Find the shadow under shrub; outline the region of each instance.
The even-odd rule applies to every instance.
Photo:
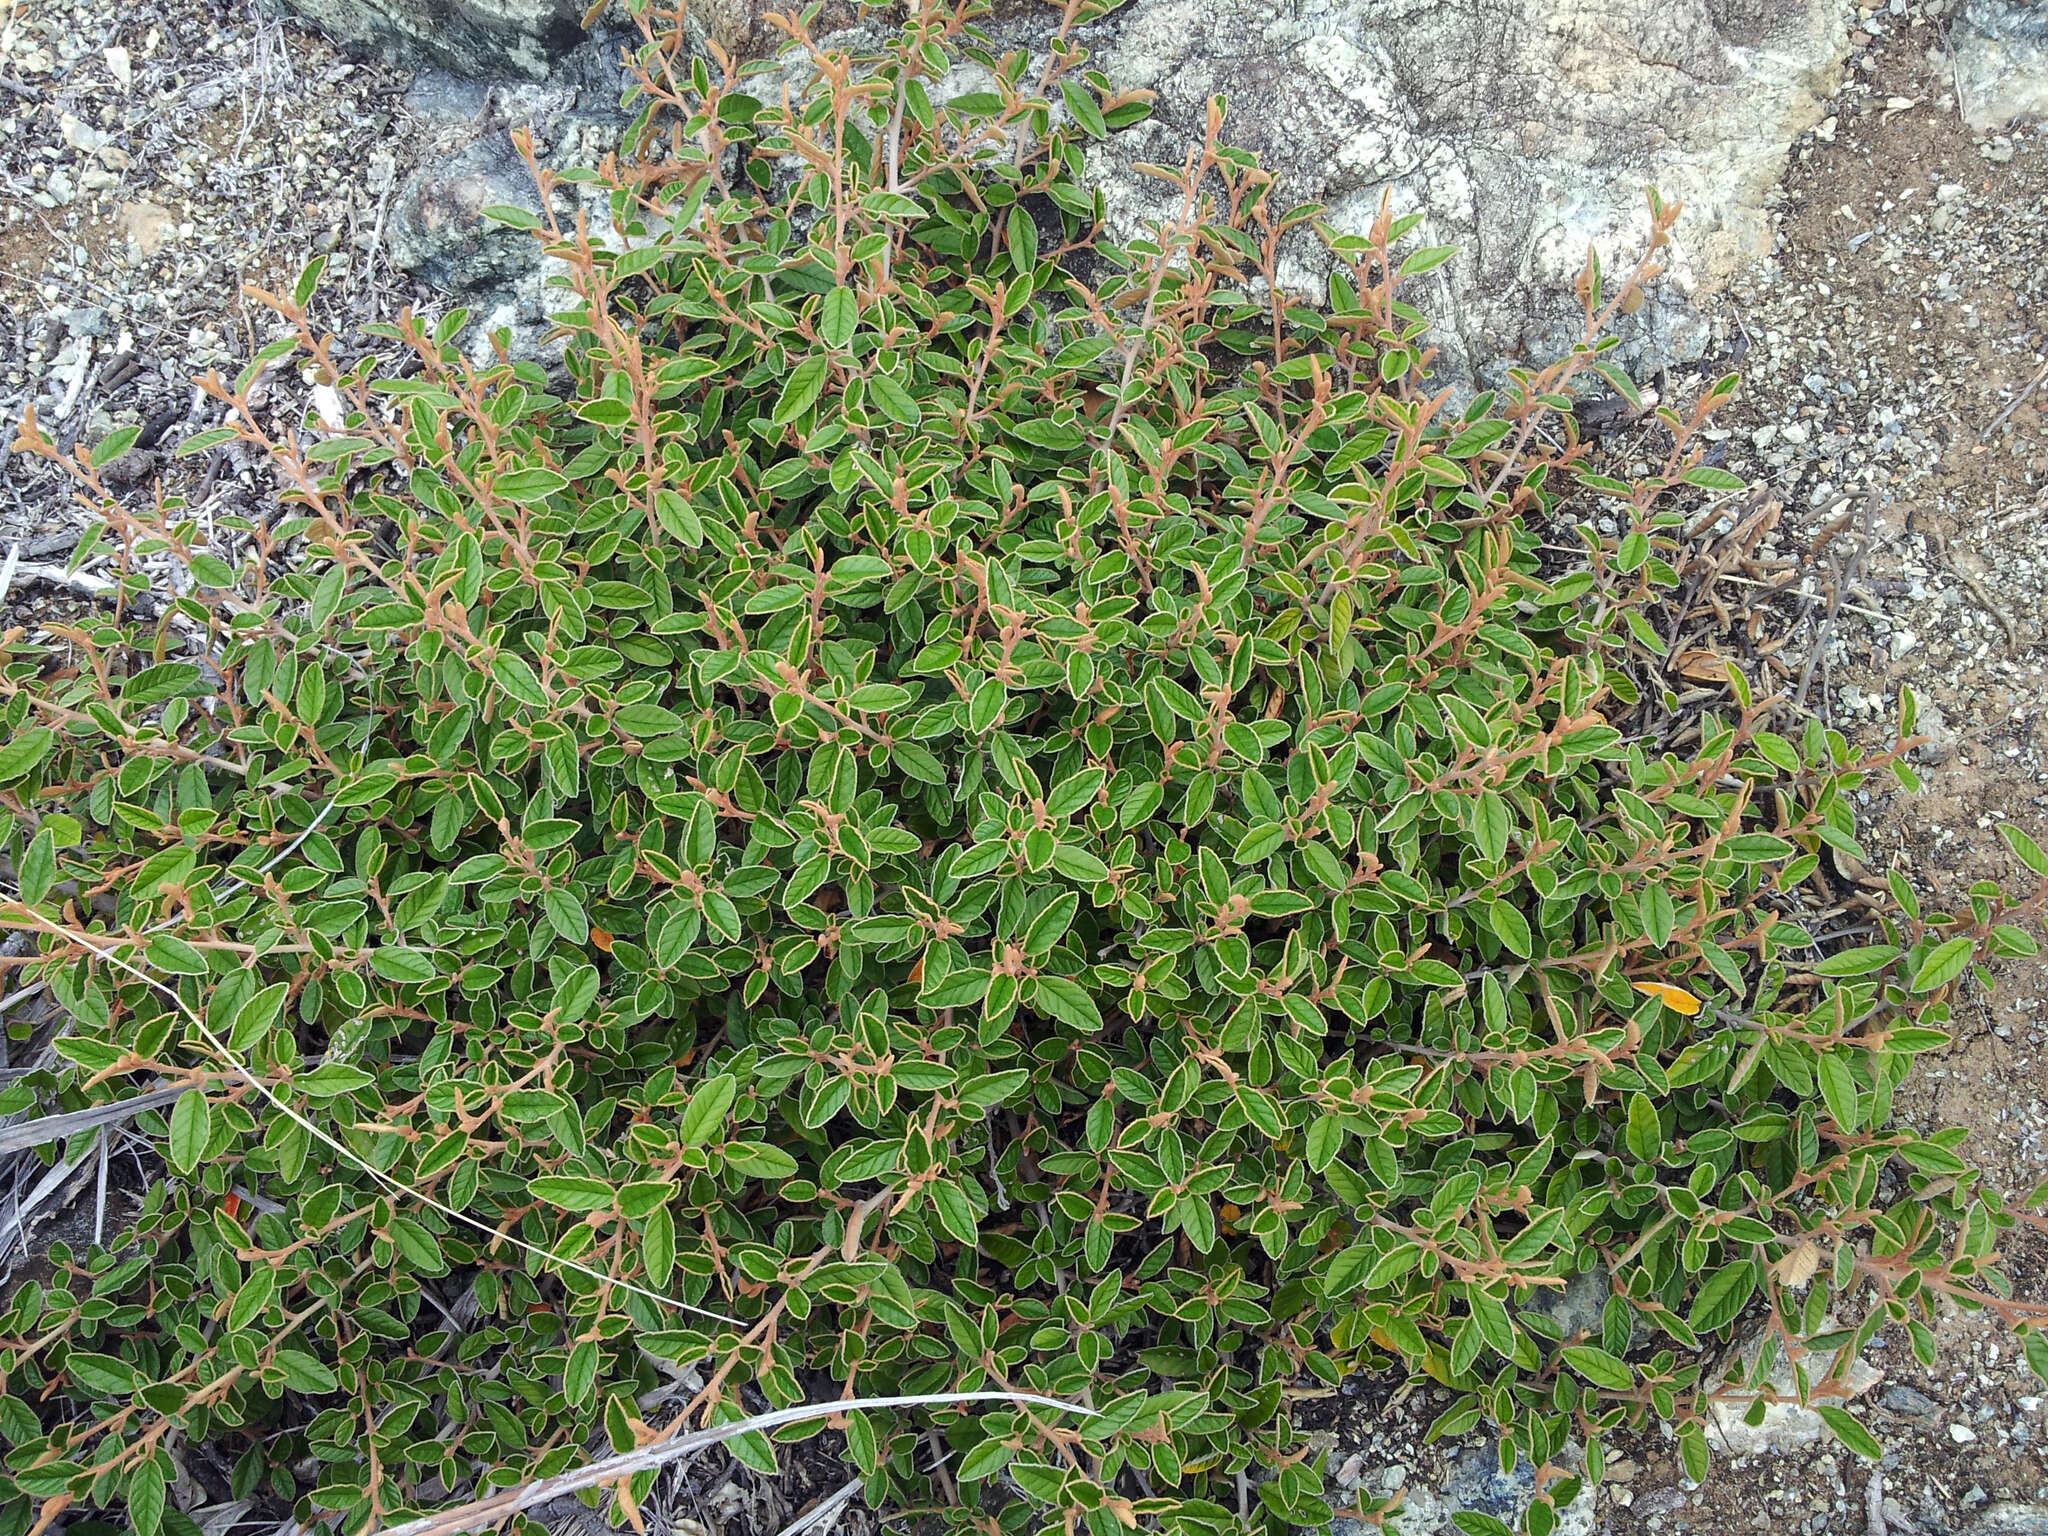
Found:
[[[1048,63],[981,55],[986,88],[948,96],[938,82],[978,44],[964,12],[933,8],[866,60],[811,47],[809,85],[788,99],[683,54],[675,17],[650,15],[634,153],[606,173],[615,238],[507,209],[562,259],[568,388],[531,361],[472,367],[454,346],[465,317],[384,327],[385,354],[344,364],[311,317],[320,270],[271,303],[289,329],[236,383],[209,381],[226,421],[185,446],[253,448],[282,477],[286,516],[205,532],[175,499],[124,510],[98,478],[126,441],[69,461],[134,594],[175,586],[166,612],[7,638],[0,800],[20,889],[0,921],[32,932],[69,1030],[0,1107],[96,1105],[167,1084],[187,1091],[141,1119],[167,1164],[133,1231],[16,1293],[0,1323],[9,1530],[122,1499],[140,1536],[183,1525],[164,1494],[194,1442],[234,1462],[230,1492],[359,1530],[642,1444],[661,1425],[835,1395],[1019,1389],[1096,1408],[854,1413],[845,1434],[871,1500],[972,1527],[1321,1525],[1332,1509],[1288,1419],[1293,1388],[1396,1365],[1455,1389],[1442,1432],[1493,1419],[1544,1476],[1538,1536],[1580,1485],[1558,1458],[1648,1414],[1674,1422],[1696,1476],[1709,1340],[1768,1308],[1766,1355],[1852,1343],[1949,1295],[2026,1320],[1989,1260],[2013,1220],[1953,1148],[1887,1127],[1891,1095],[1980,953],[2032,948],[1996,886],[1935,914],[1907,888],[1848,943],[1800,924],[1822,849],[1855,851],[1852,793],[1875,768],[1815,721],[1784,735],[1733,669],[1712,708],[1673,720],[1652,612],[1673,586],[1681,506],[1740,488],[1695,446],[1731,378],[1667,428],[1669,459],[1635,483],[1593,474],[1569,419],[1575,381],[1631,388],[1601,357],[1605,322],[1636,302],[1676,212],[1652,201],[1651,256],[1618,285],[1588,264],[1582,348],[1462,407],[1427,388],[1426,324],[1398,289],[1441,259],[1388,214],[1365,236],[1332,234],[1212,129],[1179,169],[1182,217],[1116,246],[1079,171],[1085,145],[1144,114],[1062,41]],[[333,395],[329,416],[273,423],[249,396],[263,367],[301,366]],[[1274,296],[1280,242],[1324,238],[1337,267],[1323,308]],[[1597,1333],[1566,1337],[1535,1301],[1591,1270],[1612,1288]],[[1568,523],[1595,498],[1627,528],[1618,541]],[[1866,1455],[1870,1433],[1832,1404],[1828,1422]]]

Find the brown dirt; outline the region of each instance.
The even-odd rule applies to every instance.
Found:
[[[2048,387],[2005,409],[2043,374],[2048,138],[2039,128],[1977,141],[1957,117],[1938,23],[1910,13],[1874,28],[1866,10],[1848,80],[1821,129],[1800,142],[1782,189],[1776,261],[1728,295],[1722,322],[1745,388],[1720,425],[1732,431],[1727,463],[1785,503],[1776,553],[1799,555],[1837,523],[1835,580],[1853,566],[1863,494],[1878,496],[1852,602],[1831,629],[1812,700],[1857,741],[1884,746],[1902,686],[1915,690],[1931,741],[1914,755],[1927,787],[1915,796],[1872,782],[1863,833],[1877,871],[1896,865],[1952,907],[1976,879],[2018,885],[2023,872],[1996,830],[2003,821],[2048,840],[2048,718],[2042,674],[2048,636]],[[2043,1391],[1999,1323],[1949,1307],[1941,1315],[1937,1366],[1919,1367],[1899,1328],[1882,1335],[1867,1356],[1886,1380],[1858,1409],[1885,1447],[1881,1506],[1891,1533],[1964,1530],[1979,1509],[1999,1502],[2048,1503]],[[1995,995],[1966,997],[1952,1025],[1953,1045],[1928,1057],[1897,1097],[1897,1112],[1912,1126],[1964,1125],[1991,1186],[2020,1198],[2048,1178],[2048,1057],[2042,1034],[2048,960],[2001,963]],[[1632,1477],[1602,1509],[1598,1530],[1629,1532],[1866,1531],[1869,1468],[1838,1445],[1718,1460],[1703,1487],[1686,1484],[1670,1448],[1642,1436]],[[2020,1297],[2048,1299],[2048,1242],[2026,1233],[2007,1245],[2007,1268]],[[1812,641],[1812,617],[1787,649],[1780,684],[1791,691]],[[1715,375],[1674,382],[1682,398]]]

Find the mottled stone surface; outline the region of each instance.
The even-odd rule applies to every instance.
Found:
[[[1154,118],[1091,157],[1120,223],[1165,211],[1164,187],[1130,169],[1138,161],[1178,163],[1199,131],[1207,97],[1221,91],[1231,104],[1225,139],[1256,151],[1283,179],[1287,202],[1322,201],[1339,230],[1365,232],[1389,190],[1397,210],[1426,210],[1422,241],[1461,248],[1418,298],[1432,311],[1449,368],[1468,372],[1501,360],[1553,358],[1579,331],[1571,287],[1592,244],[1614,270],[1640,254],[1649,223],[1647,186],[1688,205],[1666,292],[1626,324],[1630,351],[1640,364],[1698,355],[1706,339],[1690,300],[1771,249],[1766,202],[1792,138],[1819,119],[1821,98],[1835,86],[1847,43],[1840,7],[1826,0],[1135,0],[1099,29],[1097,60],[1114,82],[1158,92]],[[1307,240],[1295,244],[1283,283],[1320,298],[1327,269]]]
[[[1254,150],[1281,177],[1283,205],[1318,201],[1338,231],[1365,232],[1386,194],[1398,209],[1426,214],[1417,242],[1458,246],[1458,256],[1418,284],[1412,296],[1435,320],[1442,379],[1468,383],[1514,361],[1549,362],[1581,331],[1572,286],[1591,246],[1617,271],[1639,256],[1649,224],[1647,187],[1687,204],[1667,279],[1648,305],[1621,323],[1625,360],[1639,370],[1699,356],[1709,339],[1695,302],[1771,249],[1767,199],[1792,138],[1816,121],[1848,47],[1842,9],[1831,0],[1133,0],[1077,34],[1113,83],[1156,93],[1154,117],[1090,151],[1089,173],[1105,190],[1115,232],[1126,236],[1171,209],[1171,191],[1135,168],[1144,161],[1178,165],[1200,134],[1209,97],[1228,97],[1227,143]],[[577,33],[558,0],[294,0],[315,15],[344,15],[395,47],[416,38],[428,57],[454,68],[562,74]],[[741,58],[772,54],[780,38],[755,0],[718,0],[696,21]],[[1288,243],[1278,278],[1287,290],[1320,301],[1329,269],[1318,242],[1304,233]],[[1003,6],[986,25],[1002,44],[1044,54],[1050,9]],[[461,183],[498,176],[502,153],[482,152],[424,175]],[[881,25],[870,19],[837,36],[858,49],[878,43]],[[416,227],[463,201],[455,187],[422,208]],[[416,270],[439,270],[415,244]]]
[[[2048,117],[2048,5],[2038,0],[1968,0],[1950,30],[1964,114],[1973,129],[1995,132],[2023,119]]]
[[[406,99],[407,111],[452,142],[446,153],[425,160],[403,183],[394,196],[390,236],[393,261],[473,311],[467,347],[477,357],[488,355],[490,332],[508,330],[515,356],[543,356],[548,311],[565,303],[561,289],[549,290],[548,279],[563,270],[532,233],[485,220],[483,210],[496,204],[542,212],[538,182],[513,140],[516,129],[532,134],[535,159],[546,170],[593,166],[617,146],[626,118],[618,105],[625,82],[619,34],[593,36],[558,62],[549,80],[485,83],[435,70],[422,70]],[[610,230],[607,200],[562,187],[555,196],[555,210],[568,230],[580,208],[599,244]]]
[[[426,62],[471,75],[511,74],[531,78],[541,78],[584,37],[581,19],[585,7],[576,0],[286,0],[290,7],[342,43],[375,48],[401,63]]]

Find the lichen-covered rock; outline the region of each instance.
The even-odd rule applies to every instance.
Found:
[[[581,17],[586,7],[577,0],[286,0],[290,7],[341,43],[375,48],[403,64],[429,63],[472,76],[511,74],[540,79],[584,39]]]
[[[1969,0],[1949,29],[1964,115],[1972,128],[1987,132],[1999,130],[2020,119],[2048,117],[2048,7],[2035,0]]]
[[[1728,1388],[1709,1402],[1708,1439],[1717,1454],[1750,1455],[1799,1449],[1819,1443],[1830,1434],[1819,1412],[1796,1402],[1797,1380],[1790,1364],[1780,1357],[1767,1377],[1765,1396],[1780,1400],[1768,1401],[1758,1424],[1745,1423],[1757,1394]],[[1817,1401],[1831,1401],[1836,1407],[1863,1396],[1882,1381],[1883,1373],[1858,1356],[1850,1360],[1840,1380],[1817,1390]],[[1804,1362],[1810,1382],[1819,1383],[1827,1377],[1835,1359],[1831,1353],[1815,1353]],[[1760,1338],[1744,1350],[1745,1367],[1754,1368]]]
[[[1650,225],[1646,188],[1687,203],[1667,279],[1644,309],[1622,321],[1623,361],[1640,370],[1700,356],[1710,337],[1696,301],[1771,248],[1767,199],[1793,137],[1820,117],[1820,99],[1835,87],[1848,39],[1835,0],[1132,0],[1077,34],[1115,85],[1155,92],[1154,117],[1092,150],[1090,172],[1106,192],[1114,234],[1129,235],[1173,208],[1169,188],[1136,168],[1144,162],[1178,165],[1201,134],[1209,97],[1228,98],[1227,143],[1255,150],[1280,177],[1285,203],[1320,202],[1337,231],[1366,231],[1387,193],[1398,209],[1427,215],[1417,241],[1457,246],[1457,256],[1428,277],[1443,382],[1468,384],[1515,361],[1547,362],[1566,350],[1582,329],[1572,286],[1591,246],[1615,269],[1635,259]],[[497,176],[503,154],[481,152],[415,179],[413,228],[444,230],[473,185]],[[773,54],[780,40],[760,0],[712,0],[695,24],[741,58]],[[296,0],[301,4],[422,17],[443,11],[555,17],[554,0]],[[1307,232],[1289,240],[1278,275],[1284,289],[1318,301],[1325,295],[1328,257]],[[1049,8],[1002,4],[985,25],[1000,43],[1045,54]],[[487,279],[506,248],[491,236],[460,258],[466,272]],[[518,50],[524,69],[552,48],[539,26]],[[834,38],[865,49],[881,37],[872,20]],[[439,256],[413,256],[415,271],[454,271]]]
[[[1967,1536],[2048,1536],[2048,1506],[2001,1503],[1989,1507],[1968,1529]]]
[[[1456,1517],[1461,1511],[1489,1517],[1517,1530],[1536,1493],[1536,1470],[1525,1460],[1518,1460],[1512,1472],[1501,1472],[1497,1442],[1468,1446],[1456,1460],[1441,1487],[1405,1486],[1405,1468],[1397,1480],[1382,1484],[1389,1492],[1399,1486],[1404,1494],[1398,1511],[1377,1528],[1398,1536],[1461,1536]],[[1587,1484],[1573,1502],[1557,1509],[1553,1536],[1589,1536],[1594,1529],[1599,1490]],[[1332,1536],[1370,1536],[1376,1528],[1356,1519],[1341,1517],[1331,1525]]]
[[[1698,356],[1707,338],[1691,300],[1771,250],[1766,200],[1793,137],[1820,117],[1820,98],[1834,88],[1847,44],[1841,9],[1830,0],[1135,0],[1091,31],[1096,61],[1116,84],[1157,92],[1154,118],[1099,150],[1092,160],[1119,225],[1167,212],[1167,188],[1132,168],[1139,161],[1178,164],[1201,130],[1206,99],[1222,92],[1230,102],[1226,141],[1254,150],[1281,176],[1286,202],[1320,201],[1337,229],[1364,232],[1389,189],[1397,211],[1426,210],[1425,242],[1460,247],[1431,297],[1447,372],[1457,376],[1493,362],[1555,357],[1579,331],[1571,288],[1591,244],[1611,267],[1634,258],[1648,229],[1647,186],[1688,205],[1667,290],[1623,328],[1638,364]],[[1320,299],[1327,268],[1306,238],[1292,246],[1282,284]]]
[[[485,85],[433,71],[423,71],[406,98],[409,111],[432,127],[458,130],[456,148],[422,163],[396,192],[389,238],[393,262],[473,311],[466,344],[472,355],[489,355],[491,332],[508,330],[514,356],[543,356],[548,310],[562,302],[549,294],[548,280],[563,264],[547,258],[534,234],[485,220],[482,210],[498,204],[541,213],[539,183],[511,136],[520,127],[532,135],[538,163],[551,170],[593,166],[617,146],[626,118],[618,104],[625,84],[619,36],[593,37],[560,62],[549,82]],[[555,210],[569,229],[580,208],[600,244],[611,230],[606,199],[558,187]]]

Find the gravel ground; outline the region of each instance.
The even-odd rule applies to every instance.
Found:
[[[280,288],[316,253],[329,253],[328,302],[353,325],[390,316],[416,293],[386,259],[383,223],[391,191],[414,155],[420,134],[401,109],[402,75],[342,56],[312,33],[269,17],[259,4],[174,0],[134,7],[66,6],[39,0],[0,0],[0,420],[0,532],[28,536],[24,561],[61,563],[79,528],[48,467],[8,451],[24,406],[32,401],[45,430],[65,448],[129,424],[143,426],[141,449],[120,467],[141,496],[158,473],[205,518],[255,498],[258,482],[233,462],[172,460],[164,450],[206,420],[192,378],[214,367],[231,376],[274,332],[268,313],[242,295],[243,285]]]
[[[1681,403],[1732,366],[1746,379],[1719,451],[1782,508],[1758,551],[1765,587],[1721,589],[1757,649],[1782,639],[1780,683],[1794,692],[1819,632],[1809,699],[1852,736],[1879,744],[1903,683],[1922,698],[1924,795],[1871,792],[1867,841],[1875,870],[1895,864],[1940,890],[2017,872],[1994,829],[2005,819],[2048,841],[2048,334],[2048,128],[1977,139],[1960,124],[1940,14],[1892,0],[1860,12],[1855,55],[1830,117],[1799,145],[1781,193],[1777,256],[1720,301],[1721,358],[1657,382]],[[208,420],[189,379],[210,366],[231,372],[273,333],[239,287],[283,285],[315,252],[329,252],[328,317],[341,331],[434,300],[390,267],[386,219],[392,190],[449,124],[407,111],[405,73],[340,55],[318,38],[251,5],[175,0],[119,10],[0,0],[0,415],[7,439],[27,402],[60,441],[93,441],[123,423],[145,426],[144,451],[126,466],[141,507],[158,476],[205,518],[259,513],[267,485],[233,458],[171,459],[163,450]],[[1720,1457],[1704,1487],[1683,1482],[1669,1440],[1650,1433],[1619,1447],[1607,1488],[1567,1517],[1565,1532],[1930,1533],[2048,1530],[2048,1419],[2040,1389],[1997,1327],[1957,1312],[1942,1319],[1937,1368],[1923,1371],[1899,1338],[1882,1337],[1867,1358],[1884,1376],[1860,1407],[1888,1449],[1874,1503],[1868,1467],[1825,1443]],[[1899,1110],[1915,1124],[1966,1123],[1997,1187],[2021,1194],[2048,1177],[2048,964],[2006,964],[1997,994],[1962,1009],[1955,1042],[1899,1094]],[[1422,1432],[1447,1401],[1439,1388],[1357,1380],[1299,1402],[1296,1415],[1347,1490],[1409,1494],[1411,1533],[1445,1529],[1451,1504],[1512,1516],[1528,1480],[1499,1477],[1482,1436],[1428,1444]],[[61,620],[91,602],[60,575],[83,524],[47,468],[0,448],[0,547],[21,540],[23,565],[0,610],[0,626]],[[675,1523],[767,1532],[837,1479],[814,1451],[781,1495],[730,1477],[689,1490]],[[2048,1244],[2018,1241],[2008,1258],[2021,1295],[2043,1296]],[[1626,463],[1639,430],[1621,423],[1606,450]],[[283,379],[276,409],[297,405],[296,381]],[[1828,589],[1844,601],[1824,625]]]
[[[1759,553],[1787,559],[1791,597],[1762,594],[1791,631],[1779,684],[1795,689],[1832,584],[1845,592],[1816,669],[1811,700],[1855,740],[1885,745],[1902,685],[1915,690],[1928,743],[1914,755],[1928,788],[1916,797],[1872,787],[1865,810],[1873,871],[1842,871],[1851,883],[1895,866],[1954,898],[1973,880],[2021,874],[1995,828],[2003,820],[2048,837],[2048,416],[2048,126],[1974,138],[1959,120],[1941,20],[1917,3],[1861,11],[1849,75],[1826,120],[1797,146],[1781,192],[1776,256],[1724,298],[1720,330],[1745,388],[1724,417],[1728,467],[1768,490],[1784,511]],[[1873,1518],[1867,1464],[1828,1444],[1719,1459],[1704,1488],[1682,1483],[1672,1448],[1647,1440],[1634,1477],[1602,1511],[1600,1529],[1622,1532],[1942,1533],[1975,1529],[2048,1531],[2043,1391],[1998,1324],[1950,1310],[1942,1316],[1936,1369],[1922,1369],[1896,1329],[1866,1355],[1885,1377],[1860,1408],[1887,1449]],[[2043,1038],[2048,964],[2005,963],[1995,993],[1959,1008],[1954,1041],[1899,1092],[1898,1113],[1920,1128],[1963,1123],[1993,1185],[2021,1197],[2048,1178],[2048,1047]],[[2010,1245],[2007,1265],[2021,1297],[2048,1295],[2048,1244],[2024,1237]],[[1673,381],[1681,397],[1715,374]]]

